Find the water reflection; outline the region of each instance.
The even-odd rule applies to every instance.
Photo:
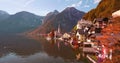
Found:
[[[30,40],[29,38],[29,40],[26,38],[22,36],[10,35],[5,36],[7,37],[3,36],[0,36],[0,57],[4,56],[10,53],[15,53],[17,55],[23,56],[27,56],[35,54],[36,52],[40,52],[42,50],[41,45],[40,43],[35,41],[36,40]]]
[[[6,56],[0,59],[0,63],[65,63],[60,57],[56,58],[51,57],[53,56],[48,56],[47,54],[43,53],[37,53],[33,55],[26,57],[23,58],[23,57],[15,55],[16,54],[10,53],[12,54],[9,54]]]
[[[53,56],[54,58],[61,57],[63,59],[65,60],[63,61],[74,62],[78,61],[80,63],[84,63],[82,62],[86,61],[86,63],[88,62],[91,63],[87,60],[86,59],[86,58],[82,56],[84,55],[80,53],[82,53],[82,50],[78,49],[75,49],[71,48],[70,44],[68,42],[66,45],[66,42],[64,42],[56,40],[46,41],[46,39],[42,39],[41,37],[32,36],[33,38],[39,41],[42,41],[40,40],[45,41],[40,43],[44,46],[44,50],[49,56]]]
[[[1,34],[0,39],[0,63],[74,63],[72,62],[77,63],[76,58],[76,54],[77,54],[79,55],[77,56],[82,55],[78,53],[78,50],[76,50],[72,49],[69,45],[66,45],[62,42],[57,41],[53,41],[49,42],[45,40],[40,38],[41,37],[35,37],[36,40],[35,40],[22,36],[11,35],[3,36]],[[80,60],[79,63],[83,63],[84,62]]]

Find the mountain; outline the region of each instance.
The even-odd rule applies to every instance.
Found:
[[[7,19],[10,15],[6,12],[1,10],[0,11],[0,21]]]
[[[33,33],[48,33],[52,30],[57,30],[59,24],[62,31],[63,32],[70,32],[73,27],[74,27],[78,20],[80,20],[85,13],[76,9],[73,7],[69,7],[67,8],[61,12],[59,13],[57,12],[56,14],[55,12],[51,13],[48,14],[45,18],[45,19],[49,17],[47,16],[50,15],[48,16],[53,18],[50,18],[45,21],[47,22],[45,23],[41,26],[32,32]]]
[[[84,15],[84,19],[90,20],[94,20],[94,18],[98,18],[111,17],[112,13],[120,9],[120,5],[118,4],[120,4],[120,0],[101,0],[101,1],[95,9],[93,9]]]
[[[20,12],[19,12],[13,15],[9,15],[11,16],[1,22],[0,23],[0,31],[6,33],[19,33],[32,30],[33,29],[37,27],[42,24],[43,16],[38,16],[28,12],[24,11]]]
[[[48,13],[44,19],[43,18],[44,23],[45,23],[50,20],[54,17],[59,13],[57,10],[53,10],[55,11],[53,12]]]

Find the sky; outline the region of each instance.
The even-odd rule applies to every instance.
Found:
[[[8,12],[10,14],[14,14],[18,12],[25,11],[27,11],[33,13],[37,15],[45,16],[46,14],[55,10],[58,10],[60,12],[66,8],[69,7],[74,7],[79,10],[82,11],[87,12],[96,7],[101,0],[0,0],[0,10],[2,10]]]

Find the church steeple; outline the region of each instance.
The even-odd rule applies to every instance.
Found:
[[[58,31],[56,32],[61,33],[60,27],[60,23],[58,26]]]

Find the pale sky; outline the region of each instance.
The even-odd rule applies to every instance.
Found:
[[[10,14],[14,14],[21,11],[27,11],[33,13],[37,15],[45,16],[46,14],[55,10],[57,10],[61,12],[63,10],[67,7],[74,7],[81,11],[87,12],[92,9],[96,7],[101,0],[0,0],[0,10],[2,10],[8,12]]]

